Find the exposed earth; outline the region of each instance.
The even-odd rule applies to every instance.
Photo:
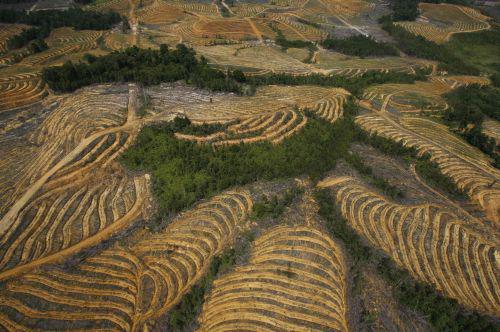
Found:
[[[491,331],[500,329],[500,103],[500,30],[494,2],[446,1],[435,3],[368,0],[310,0],[214,1],[146,0],[40,1],[0,1],[0,331],[25,331]],[[64,20],[63,15],[82,9],[83,24]],[[397,17],[405,5],[414,7],[414,16]]]

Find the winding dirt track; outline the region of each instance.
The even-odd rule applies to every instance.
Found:
[[[0,221],[0,236],[4,234],[12,224],[21,210],[33,197],[50,178],[52,176],[58,171],[75,159],[84,149],[96,139],[110,133],[117,132],[124,127],[116,127],[114,128],[110,128],[96,133],[86,138],[69,153],[60,160],[57,164],[44,174],[34,183],[30,186],[24,194],[9,210]]]
[[[0,237],[4,234],[12,224],[21,210],[34,196],[51,177],[52,176],[80,155],[93,141],[102,136],[120,131],[126,131],[138,126],[139,124],[135,117],[135,110],[137,103],[137,86],[134,84],[129,87],[129,106],[127,122],[122,126],[104,129],[89,136],[82,140],[73,150],[63,157],[60,161],[44,174],[26,190],[24,194],[9,210],[0,221]]]
[[[72,150],[28,187],[24,194],[10,208],[0,221],[0,237],[4,235],[14,223],[16,219],[25,206],[33,199],[42,188],[55,174],[73,161],[93,143],[96,139],[112,133],[116,133],[121,131],[130,132],[138,131],[141,126],[143,121],[137,118],[136,114],[138,102],[138,86],[132,82],[129,86],[129,93],[127,117],[126,122],[121,126],[107,128],[97,132],[85,138]],[[35,260],[0,273],[0,280],[8,278],[30,270],[43,264],[59,261],[71,256],[80,251],[95,245],[105,240],[124,227],[141,214],[141,208],[145,200],[145,196],[143,190],[143,185],[137,177],[134,181],[134,183],[137,194],[137,199],[130,211],[111,225],[95,235],[56,253]],[[138,31],[137,22],[135,15],[135,0],[130,0],[130,10],[131,34],[135,43],[137,42]]]
[[[96,139],[105,135],[129,128],[135,125],[135,115],[137,107],[137,86],[133,85],[130,85],[129,91],[130,95],[129,100],[128,115],[127,122],[122,127],[118,127],[106,129],[89,136],[83,140],[69,153],[63,158],[53,167],[43,175],[34,183],[28,188],[24,194],[10,209],[2,218],[0,221],[0,238],[12,224],[21,210],[30,200],[54,174],[72,161],[88,146]],[[132,26],[131,33],[133,37],[134,45],[137,43],[137,37],[138,33],[137,20],[135,16],[135,0],[130,0],[130,13],[129,11],[131,26]]]
[[[88,146],[96,139],[105,135],[126,129],[127,129],[136,125],[137,98],[138,90],[137,86],[134,83],[129,86],[129,95],[128,116],[127,121],[123,126],[106,129],[89,136],[81,141],[77,146],[57,163],[57,164],[44,174],[26,190],[25,194],[17,201],[3,217],[0,221],[0,238],[12,224],[21,210],[30,200],[53,175],[73,160]],[[130,4],[130,11],[129,11],[131,26],[131,33],[133,37],[134,45],[137,41],[138,29],[137,24],[137,20],[135,16],[135,0],[129,0]]]
[[[139,46],[139,23],[135,13],[136,5],[136,0],[129,0],[130,7],[129,14],[129,22],[131,29],[130,28],[131,40],[131,45],[134,46]]]
[[[49,263],[61,262],[66,259],[85,249],[92,247],[108,239],[135,219],[141,215],[141,208],[144,201],[144,196],[141,189],[141,185],[138,179],[135,179],[134,182],[138,198],[130,211],[123,217],[115,221],[112,225],[107,227],[95,235],[84,240],[72,246],[53,254],[36,260],[26,264],[15,267],[4,272],[0,273],[0,281],[5,280],[30,271],[35,268],[43,265]]]
[[[23,209],[35,196],[40,190],[51,178],[55,174],[69,164],[76,158],[93,142],[97,139],[109,134],[124,131],[138,131],[143,121],[136,118],[138,89],[137,84],[129,84],[129,90],[128,113],[126,123],[121,126],[104,129],[89,136],[84,139],[71,151],[61,159],[58,163],[45,173],[27,189],[23,196],[16,202],[4,216],[0,222],[0,236],[4,234],[15,221],[19,214]],[[133,206],[127,214],[117,220],[111,225],[94,235],[78,243],[58,252],[5,271],[0,274],[0,281],[24,273],[44,264],[61,261],[79,252],[84,249],[94,246],[109,238],[118,231],[122,229],[141,214],[141,208],[145,200],[144,186],[137,177],[134,182],[137,195],[137,199]]]
[[[244,19],[248,22],[256,36],[259,40],[261,42],[263,42],[262,33],[255,25],[250,18],[246,18]]]

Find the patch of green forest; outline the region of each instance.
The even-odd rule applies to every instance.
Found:
[[[388,43],[378,42],[372,37],[369,37],[361,35],[356,35],[343,39],[330,37],[322,41],[321,45],[325,48],[345,54],[362,57],[375,56],[398,56],[399,54],[398,50],[392,45]]]
[[[206,59],[202,57],[198,60],[193,49],[187,47],[180,43],[175,49],[169,49],[167,45],[161,45],[160,50],[144,49],[131,47],[121,51],[116,51],[104,56],[97,57],[90,55],[85,56],[86,63],[65,62],[64,66],[45,68],[43,72],[43,78],[50,88],[56,91],[63,92],[73,91],[81,87],[97,83],[122,82],[137,82],[147,85],[158,84],[162,82],[171,82],[183,80],[198,87],[218,91],[241,92],[241,84],[237,81],[245,78],[242,74],[234,73],[227,74],[208,65]]]
[[[283,197],[279,197],[275,195],[270,198],[269,199],[266,195],[263,200],[254,204],[251,219],[257,220],[262,219],[267,217],[274,218],[279,218],[283,214],[285,210],[298,196],[302,195],[304,191],[302,187],[295,186],[288,190],[284,193]]]
[[[289,40],[283,35],[282,31],[276,28],[272,29],[277,33],[277,35],[275,39],[276,44],[280,46],[282,50],[286,50],[289,48],[306,48],[310,50],[311,51],[313,51],[317,49],[316,45],[312,42],[311,41],[299,40]]]
[[[340,119],[333,125],[321,119],[310,119],[305,127],[297,134],[285,140],[282,144],[276,145],[269,143],[245,144],[214,148],[209,145],[203,145],[176,139],[174,134],[190,124],[188,119],[176,118],[173,122],[162,125],[143,128],[134,146],[127,150],[122,157],[123,163],[132,170],[150,172],[153,176],[153,187],[160,209],[159,217],[163,219],[192,205],[197,201],[220,192],[232,186],[243,185],[261,180],[272,180],[304,175],[308,175],[314,180],[319,179],[335,166],[336,161],[346,155],[354,134],[354,122],[349,118]]]
[[[500,122],[500,89],[495,87],[475,85],[471,85],[458,88],[448,93],[444,96],[450,108],[443,112],[443,119],[452,129],[456,133],[463,137],[467,142],[476,147],[494,159],[493,166],[500,169],[500,156],[499,152],[500,148],[496,143],[495,139],[487,136],[482,131],[482,125],[486,116]]]
[[[60,27],[72,27],[78,30],[88,29],[91,30],[105,30],[109,29],[115,24],[120,22],[122,18],[118,13],[110,11],[104,13],[84,10],[80,8],[71,8],[66,10],[51,10],[31,11],[29,12],[5,9],[0,11],[0,22],[5,23],[19,23],[37,26],[47,26],[53,29]]]
[[[332,124],[316,117],[312,112],[305,112],[309,119],[307,124],[301,131],[277,145],[266,142],[218,147],[214,149],[212,146],[177,139],[173,134],[177,132],[200,132],[191,124],[189,119],[176,117],[172,122],[143,128],[135,144],[124,153],[121,160],[130,170],[147,172],[153,175],[153,189],[159,205],[159,220],[165,220],[170,216],[191,206],[197,201],[219,193],[232,186],[243,185],[262,180],[274,180],[306,175],[313,181],[319,180],[329,171],[334,168],[338,159],[344,159],[363,175],[369,178],[369,182],[391,197],[396,198],[402,197],[402,193],[383,179],[374,176],[371,168],[363,164],[360,158],[349,153],[350,143],[359,142],[370,145],[389,155],[406,158],[410,162],[416,163],[417,172],[430,183],[453,197],[462,197],[462,193],[450,178],[440,172],[438,167],[426,156],[419,157],[416,150],[376,135],[369,136],[356,125],[353,118],[358,107],[350,100],[344,110],[344,117]]]
[[[241,247],[236,250],[235,248],[230,248],[214,258],[210,264],[208,270],[202,278],[191,288],[189,292],[184,295],[179,303],[169,311],[167,325],[169,331],[184,331],[196,324],[196,318],[201,310],[206,296],[212,286],[213,281],[222,274],[228,272],[234,265],[238,257],[243,255]]]
[[[464,60],[468,65],[476,68],[482,73],[488,74],[492,80],[493,85],[500,88],[500,28],[496,25],[492,25],[491,30],[484,30],[476,32],[454,34],[445,45],[449,49],[457,56]]]
[[[417,74],[411,74],[391,72],[383,73],[376,71],[370,71],[356,77],[314,74],[303,76],[296,76],[288,74],[274,74],[251,77],[247,77],[239,70],[225,72],[211,67],[203,56],[198,59],[194,50],[180,43],[175,49],[171,49],[166,45],[161,45],[159,50],[143,49],[132,47],[106,55],[98,57],[87,54],[84,58],[87,62],[66,62],[63,66],[44,68],[43,77],[45,81],[53,91],[64,92],[73,91],[84,86],[97,83],[124,82],[137,82],[147,85],[183,80],[188,84],[214,91],[227,91],[242,94],[253,93],[255,86],[276,84],[297,85],[310,85],[342,87],[349,91],[356,96],[361,96],[364,89],[372,84],[397,83],[412,83],[418,80],[426,80],[427,70],[417,70]]]

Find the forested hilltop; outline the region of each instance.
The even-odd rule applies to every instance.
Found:
[[[167,45],[162,45],[159,50],[146,50],[133,47],[119,52],[115,52],[105,56],[97,57],[89,55],[85,57],[86,63],[76,63],[68,62],[61,67],[46,68],[42,76],[52,89],[59,91],[73,91],[81,87],[95,83],[118,82],[138,82],[147,85],[184,80],[198,87],[218,91],[241,92],[240,83],[244,78],[240,72],[226,74],[219,70],[211,68],[202,56],[200,60],[196,58],[194,50],[189,48],[182,44],[178,44],[175,49],[169,49]]]

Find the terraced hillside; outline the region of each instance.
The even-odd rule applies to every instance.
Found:
[[[408,58],[408,59],[391,57],[385,58],[364,59],[323,51],[316,52],[311,63],[305,63],[289,54],[275,47],[260,45],[219,45],[215,46],[195,46],[196,51],[205,56],[213,64],[221,67],[240,68],[250,75],[260,75],[268,73],[285,73],[295,75],[305,75],[313,73],[342,75],[352,77],[360,76],[368,71],[415,73],[416,69],[424,69],[433,67],[433,62],[417,59]],[[265,57],[266,61],[260,61],[261,57]]]
[[[162,24],[171,23],[183,19],[186,14],[183,10],[174,6],[163,1],[155,1],[151,6],[147,6],[140,9],[137,14],[138,19],[140,23],[145,24]]]
[[[127,114],[128,89],[101,87],[70,96],[60,101],[59,105],[28,139],[39,148],[34,149],[28,144],[5,147],[5,152],[14,158],[2,162],[2,202],[1,207],[2,217],[0,225],[2,243],[0,269],[2,278],[28,270],[38,265],[57,260],[84,248],[96,244],[121,229],[128,227],[142,215],[142,208],[148,197],[147,176],[131,176],[126,174],[116,160],[133,141],[138,130],[134,123],[133,109]]]
[[[40,53],[34,54],[27,57],[22,60],[19,65],[22,66],[49,65],[55,65],[64,63],[61,57],[69,56],[80,53],[88,52],[99,48],[98,41],[103,35],[103,31],[94,31],[88,30],[76,31],[70,28],[61,28],[53,31],[50,36],[46,39],[49,49]]]
[[[329,188],[333,191],[344,216],[352,227],[372,245],[384,251],[399,265],[405,268],[416,278],[431,284],[448,296],[471,308],[494,315],[498,315],[499,302],[498,273],[496,266],[497,244],[495,235],[492,240],[488,237],[468,229],[467,221],[463,221],[443,206],[429,204],[415,205],[403,205],[392,202],[351,177],[328,178],[318,185]]]
[[[433,62],[419,59],[388,57],[364,59],[352,56],[352,57],[341,54],[328,51],[318,51],[313,59],[314,61],[314,66],[325,73],[340,75],[351,77],[357,77],[369,71],[375,71],[383,73],[394,72],[407,73],[411,74],[416,72],[419,69],[429,69],[436,65]]]
[[[262,108],[261,103],[261,110],[267,111],[262,115],[250,115],[237,118],[237,123],[228,126],[224,131],[220,131],[206,136],[201,136],[179,133],[175,135],[178,139],[221,146],[268,141],[276,145],[301,130],[307,123],[307,117],[301,110],[288,107],[283,108],[280,110],[270,112]],[[342,116],[343,112],[343,106],[346,100],[347,92],[340,89],[328,91],[325,89],[324,93],[331,93],[331,95],[320,99],[319,101],[311,103],[312,107],[310,108],[305,104],[301,108],[310,110],[322,118],[332,123]],[[261,100],[269,96],[269,89],[263,92]],[[302,89],[305,94],[307,89],[299,88],[288,92],[297,93]],[[249,110],[243,105],[239,105],[240,108]],[[270,97],[269,101],[276,101]],[[307,98],[299,101],[303,103]],[[273,105],[275,109],[277,105]],[[212,118],[209,122],[213,122]]]
[[[110,10],[115,11],[123,15],[128,15],[130,10],[130,0],[103,0],[101,1],[96,1],[88,6],[87,8],[91,10],[101,11],[105,12]]]
[[[287,39],[294,40],[301,40],[318,41],[325,38],[328,35],[323,31],[314,26],[302,23],[296,19],[296,16],[289,14],[275,13],[271,12],[265,16],[271,19],[271,23],[274,29],[279,29]]]
[[[259,331],[282,331],[286,330],[301,331],[348,330],[346,290],[347,269],[341,248],[326,235],[312,227],[304,226],[279,226],[272,229],[256,240],[248,264],[237,268],[231,273],[214,282],[214,288],[206,301],[200,317],[201,331],[234,331],[238,330]]]
[[[153,112],[158,113],[156,117],[161,118],[163,113],[169,114],[173,113],[186,116],[195,123],[223,123],[238,120],[240,124],[245,124],[245,130],[250,128],[247,122],[256,121],[255,126],[257,122],[270,120],[260,127],[256,131],[267,128],[274,133],[275,129],[271,128],[273,117],[281,115],[283,125],[289,124],[295,128],[304,120],[295,121],[302,115],[294,109],[302,110],[307,109],[327,120],[333,122],[342,116],[343,106],[349,94],[346,90],[338,88],[324,88],[304,86],[289,87],[273,85],[258,88],[254,96],[246,97],[231,95],[203,94],[201,91],[181,86],[165,85],[148,89],[146,93],[150,96]],[[234,126],[231,130],[242,130],[240,125]],[[294,118],[293,122],[287,121]],[[284,131],[290,127],[284,127]]]
[[[98,0],[76,6],[102,13],[112,10],[121,14],[107,30],[96,31],[65,27],[52,29],[48,38],[25,44],[17,50],[7,49],[7,40],[30,26],[1,23],[0,30],[0,287],[0,331],[15,331],[350,331],[494,331],[500,316],[498,260],[500,212],[500,171],[494,167],[495,145],[490,157],[441,124],[439,117],[456,108],[445,94],[456,88],[476,84],[496,92],[497,76],[480,70],[471,77],[469,69],[446,65],[459,60],[408,53],[394,35],[383,30],[378,19],[401,9],[379,1],[351,0],[204,1],[198,0]],[[490,29],[495,23],[475,9],[458,5],[421,3],[418,21],[394,23],[429,40],[443,44],[454,34]],[[352,38],[342,52],[356,55],[356,48],[388,41],[391,56],[353,56],[326,49],[321,41],[330,36],[341,38],[355,35],[371,36],[374,40]],[[481,132],[499,142],[500,127],[493,114],[486,113]],[[480,102],[467,109],[466,116],[483,116]],[[44,83],[42,70],[69,62],[81,64],[51,70]],[[388,140],[416,149],[419,156],[404,152]],[[361,131],[388,139],[366,137]],[[145,50],[125,49],[134,46]]]
[[[141,7],[137,10],[137,18],[142,26],[144,47],[158,47],[162,43],[174,44],[181,42],[193,47],[213,63],[225,67],[236,67],[255,74],[274,72],[305,75],[312,73],[335,74],[351,76],[357,76],[369,70],[403,72],[414,73],[417,68],[426,68],[432,66],[431,62],[408,58],[395,58],[364,59],[343,56],[319,50],[308,64],[289,55],[273,45],[279,30],[286,39],[317,42],[327,37],[329,31],[326,27],[336,25],[353,32],[365,34],[364,27],[356,25],[353,20],[359,20],[359,16],[373,9],[374,5],[361,1],[322,1],[274,2],[259,4],[248,3],[242,4],[235,2],[225,6],[227,14],[223,14],[216,3],[187,2],[164,0],[156,0],[149,2],[143,2]],[[109,41],[110,49],[116,49],[118,42]]]
[[[46,85],[42,80],[41,75],[44,66],[61,65],[67,60],[72,59],[78,59],[82,57],[84,53],[96,51],[98,48],[98,39],[102,37],[102,32],[96,31],[82,31],[76,32],[70,29],[61,28],[57,30],[47,39],[47,43],[50,45],[49,49],[39,53],[31,54],[25,50],[21,52],[22,56],[19,62],[14,61],[10,53],[1,58],[0,62],[5,61],[6,68],[0,68],[0,82],[1,86],[0,93],[0,111],[9,110],[32,105],[42,100],[49,94]]]
[[[490,29],[489,17],[482,14],[477,10],[472,8],[457,5],[445,4],[419,3],[419,9],[421,13],[419,20],[412,22],[402,22],[397,24],[403,27],[413,34],[419,35],[431,41],[438,43],[445,43],[453,34],[460,33],[474,32],[483,30]]]
[[[498,146],[499,144],[500,146],[500,124],[496,121],[492,119],[487,119],[483,124],[483,132],[489,137],[493,138]]]
[[[244,191],[227,192],[199,205],[183,214],[169,225],[163,232],[148,236],[127,248],[116,246],[101,252],[68,269],[55,267],[28,274],[7,283],[5,289],[0,292],[0,326],[8,330],[56,329],[84,329],[90,326],[94,329],[117,330],[143,330],[148,320],[156,318],[176,304],[189,289],[204,273],[213,258],[231,243],[238,227],[242,226],[252,207],[252,198]]]
[[[16,110],[22,107],[33,106],[50,94],[40,75],[45,67],[58,66],[68,61],[81,61],[85,54],[102,55],[113,49],[122,48],[127,43],[119,43],[120,38],[125,34],[101,30],[76,30],[70,27],[46,28],[50,34],[45,38],[39,39],[38,43],[45,43],[47,47],[35,51],[30,46],[34,41],[34,36],[30,37],[27,44],[17,49],[7,49],[7,38],[20,37],[20,33],[27,33],[29,26],[21,24],[0,24],[3,32],[0,36],[0,112],[7,110]]]
[[[414,113],[418,113],[424,110],[447,110],[449,106],[444,99],[442,95],[456,88],[473,84],[486,85],[490,83],[488,79],[483,77],[469,76],[430,76],[427,82],[416,82],[413,84],[385,84],[373,86],[365,90],[362,103],[368,103],[373,108],[382,112],[389,112],[395,114]]]
[[[401,143],[406,146],[415,148],[422,154],[428,153],[433,161],[437,163],[442,173],[450,177],[473,201],[478,203],[484,210],[489,218],[496,223],[500,223],[500,186],[497,181],[500,175],[499,171],[490,164],[491,160],[477,149],[450,133],[446,126],[437,123],[425,118],[415,117],[405,117],[398,121],[386,116],[372,115],[368,114],[357,117],[356,121],[363,129],[370,133],[374,133]]]
[[[198,103],[194,103],[193,96],[198,91],[180,86],[166,86],[160,90],[162,98],[169,98],[169,92],[178,99],[174,109],[153,93],[150,94],[153,108],[157,105],[163,107],[142,119],[136,115],[138,90],[134,84],[128,87],[104,85],[83,90],[56,100],[56,106],[36,130],[26,137],[31,144],[20,142],[2,148],[9,158],[2,162],[2,181],[5,185],[0,193],[2,198],[1,213],[2,249],[0,253],[0,278],[18,274],[45,263],[55,261],[95,244],[130,226],[144,214],[143,209],[148,200],[148,177],[144,175],[130,175],[117,163],[117,159],[134,141],[142,124],[172,120],[176,114],[183,114],[198,122],[235,122],[226,132],[206,137],[197,137],[178,134],[179,138],[222,145],[256,142],[266,140],[276,144],[301,130],[308,121],[301,109],[307,108],[332,122],[342,115],[343,105],[348,95],[345,90],[325,88],[321,90],[304,87],[286,87],[270,86],[262,89],[252,98],[224,94],[201,97]]]
[[[0,112],[6,110],[32,105],[43,99],[48,93],[45,83],[42,81],[40,72],[28,72],[21,74],[17,74],[9,76],[4,76],[0,77]]]
[[[326,32],[297,20],[298,15],[276,11],[276,6],[272,5],[244,4],[233,3],[227,10],[230,15],[221,15],[218,5],[212,4],[191,2],[185,3],[177,1],[155,1],[152,5],[140,10],[139,19],[146,24],[155,24],[156,28],[167,29],[176,34],[185,42],[200,45],[205,45],[217,40],[232,40],[238,42],[244,42],[250,40],[261,40],[265,38],[275,38],[277,28],[288,38],[293,39],[312,40],[317,41],[326,36]],[[178,22],[182,20],[181,24],[169,26],[169,24]]]
[[[20,24],[1,24],[0,27],[0,54],[2,54],[8,51],[7,40],[23,31],[23,29],[27,29],[29,27],[28,26]]]
[[[273,114],[261,116],[254,116],[244,120],[240,123],[231,126],[225,131],[212,134],[205,136],[200,136],[178,133],[175,135],[178,139],[202,143],[207,143],[215,146],[222,145],[231,145],[264,141],[269,141],[275,144],[292,135],[306,125],[307,119],[304,115],[296,111],[279,111]]]

